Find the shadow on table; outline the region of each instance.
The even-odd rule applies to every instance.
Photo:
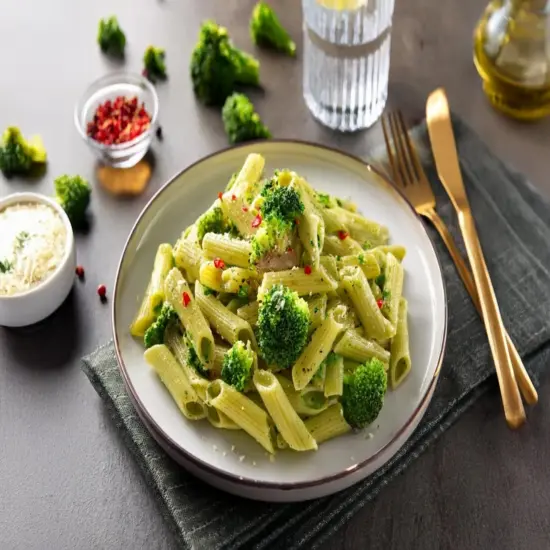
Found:
[[[18,328],[0,327],[0,342],[7,356],[3,359],[14,362],[20,367],[36,370],[63,369],[74,363],[79,356],[79,346],[81,337],[77,301],[74,287],[65,301],[57,311],[44,320],[31,326]]]

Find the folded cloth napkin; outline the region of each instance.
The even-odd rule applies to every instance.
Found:
[[[435,230],[428,224],[428,230],[435,243],[443,268],[449,305],[449,326],[446,355],[433,399],[419,427],[393,459],[364,481],[338,494],[306,503],[276,504],[253,502],[220,492],[193,477],[164,454],[142,424],[131,403],[118,370],[113,344],[109,343],[84,359],[83,369],[106,404],[124,439],[133,452],[156,496],[165,517],[176,533],[183,547],[188,549],[277,548],[314,548],[338,529],[445,431],[483,392],[496,383],[485,331],[459,279],[453,264]],[[535,381],[550,357],[550,206],[523,176],[512,171],[492,155],[486,146],[460,121],[455,119],[454,124],[464,180],[503,317],[509,332]],[[436,195],[438,211],[447,223],[458,242],[462,242],[452,206],[438,181],[429,149],[425,125],[415,130],[415,137],[425,160],[425,166]]]

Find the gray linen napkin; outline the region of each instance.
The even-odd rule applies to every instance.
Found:
[[[159,502],[161,510],[181,542],[183,548],[193,549],[272,548],[314,548],[339,528],[417,457],[496,381],[484,329],[458,277],[453,264],[435,231],[427,225],[443,267],[449,305],[449,328],[446,354],[440,378],[432,401],[423,420],[411,438],[392,460],[363,482],[335,495],[310,502],[284,505],[253,502],[223,493],[194,478],[165,455],[143,426],[130,401],[119,373],[112,342],[83,359],[83,369],[106,404],[125,441],[132,450]],[[463,123],[455,119],[454,124],[464,178],[485,254],[505,323],[535,381],[550,357],[550,207],[525,178],[503,165]],[[421,126],[415,134],[426,161],[425,165],[437,197],[438,210],[457,240],[461,242],[453,209],[437,179],[429,151],[425,126]]]

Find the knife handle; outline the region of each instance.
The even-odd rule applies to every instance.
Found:
[[[450,255],[453,260],[458,273],[480,316],[482,316],[481,306],[474,280],[468,266],[456,245],[455,241],[444,222],[440,217],[435,209],[431,208],[422,211],[421,214],[428,218],[432,223],[440,235]],[[519,354],[510,336],[506,333],[507,346],[515,377],[521,393],[526,403],[530,405],[535,405],[538,401],[538,393],[532,382]]]
[[[479,297],[483,317],[494,361],[502,399],[505,417],[509,427],[513,429],[519,428],[525,421],[526,417],[511,363],[506,342],[505,331],[492,284],[484,258],[471,211],[467,209],[460,212],[458,216]]]

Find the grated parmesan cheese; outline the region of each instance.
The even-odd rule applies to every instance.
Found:
[[[66,251],[67,235],[65,226],[61,218],[54,209],[47,205],[39,203],[19,203],[8,207],[0,212],[0,295],[9,296],[28,291],[51,277],[60,265]]]

